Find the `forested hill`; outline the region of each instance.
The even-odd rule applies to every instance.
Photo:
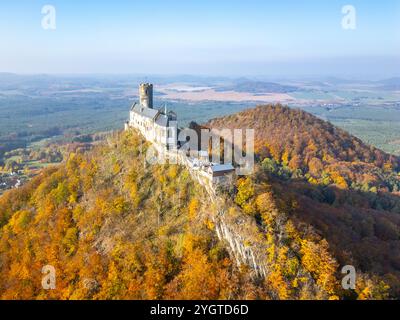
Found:
[[[329,123],[303,111],[277,105],[267,105],[254,108],[232,115],[212,120],[204,125],[213,128],[255,128],[255,146],[257,154],[256,171],[253,175],[239,181],[238,189],[244,188],[252,190],[249,195],[239,201],[240,206],[249,214],[257,216],[256,199],[261,193],[260,186],[268,184],[279,203],[287,204],[292,203],[291,217],[296,225],[306,224],[311,225],[318,234],[328,240],[330,247],[341,265],[352,264],[357,269],[384,280],[391,288],[392,295],[398,297],[400,292],[400,191],[399,158],[367,145],[353,136]]]
[[[187,171],[176,165],[146,165],[145,156],[148,144],[134,132],[125,132],[116,135],[87,153],[71,154],[66,162],[56,167],[50,168],[19,189],[6,192],[0,199],[0,299],[217,299],[242,298],[263,296],[252,283],[248,272],[239,272],[234,268],[227,252],[215,236],[209,214],[213,212],[206,192],[192,182]],[[56,271],[56,290],[46,290],[42,288],[42,266],[52,265]]]
[[[259,198],[257,211],[264,222],[257,227],[255,218],[239,208],[240,199],[247,201],[251,188],[240,182],[237,195],[221,194],[221,206],[211,203],[208,195],[202,187],[194,183],[186,169],[176,165],[146,165],[145,156],[149,145],[134,131],[117,134],[88,152],[71,154],[65,163],[47,170],[19,189],[6,192],[0,199],[0,298],[5,299],[323,299],[343,297],[347,294],[340,289],[340,278],[337,273],[337,263],[330,253],[328,243],[311,232],[300,232],[275,203],[273,194],[266,188]],[[229,252],[227,243],[218,240],[213,219],[223,209],[226,220],[249,222],[243,227],[247,240],[246,246],[268,246],[268,256],[262,263],[267,266],[268,273],[265,279],[256,278],[249,267],[237,265]],[[381,290],[373,290],[376,282],[366,283],[366,274],[353,296],[367,299],[382,297]],[[56,289],[47,291],[42,288],[42,266],[52,265],[56,271]],[[275,226],[274,219],[281,221]],[[264,224],[268,224],[268,230],[264,229]]]
[[[0,199],[0,298],[7,299],[343,299],[377,299],[400,296],[399,284],[400,280],[399,201],[395,193],[380,189],[373,192],[339,187],[334,183],[320,184],[310,179],[306,172],[297,173],[289,168],[285,161],[259,156],[254,174],[238,178],[228,191],[219,191],[220,202],[213,204],[205,190],[194,182],[186,169],[177,165],[159,165],[146,163],[145,156],[149,145],[133,130],[114,134],[88,152],[71,153],[64,163],[44,170],[41,174],[19,189],[7,191]],[[221,212],[246,240],[242,243],[244,247],[263,248],[263,263],[266,273],[264,278],[255,277],[249,265],[237,265],[227,242],[218,240],[214,217]],[[357,272],[356,290],[345,291],[341,286],[341,265],[355,265]],[[48,265],[54,266],[57,275],[56,290],[44,290],[41,285],[42,267]],[[369,164],[386,175],[389,168]]]
[[[298,109],[293,109],[279,105],[266,105],[243,111],[232,115],[214,119],[208,122],[206,126],[214,128],[251,128],[255,130],[255,150],[261,159],[270,158],[275,163],[267,163],[272,166],[281,165],[295,176],[304,176],[313,183],[324,184],[330,184],[334,183],[341,187],[347,188],[352,186],[365,191],[382,189],[392,191],[400,191],[400,181],[392,174],[398,172],[400,168],[400,158],[386,153],[372,146],[367,145],[360,140],[341,129],[306,112]]]

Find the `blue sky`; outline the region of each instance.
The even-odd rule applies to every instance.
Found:
[[[107,1],[49,0],[45,1],[27,0],[2,0],[0,4],[0,38],[2,43],[0,53],[0,72],[37,73],[133,73],[235,75],[294,75],[391,76],[400,75],[400,0],[372,1],[362,0],[358,1],[284,0],[277,1],[255,0],[197,0]],[[51,4],[56,8],[56,30],[45,30],[41,27],[42,5]],[[341,25],[343,15],[340,9],[348,3],[356,8],[356,30],[344,30]]]

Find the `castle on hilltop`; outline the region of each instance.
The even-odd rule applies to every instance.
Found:
[[[139,102],[132,105],[129,116],[129,120],[125,123],[125,130],[133,129],[139,131],[145,139],[152,143],[161,158],[168,158],[169,163],[183,165],[189,172],[192,179],[204,187],[210,196],[210,201],[219,204],[226,199],[218,197],[218,190],[228,190],[234,185],[236,177],[236,170],[232,163],[221,164],[220,161],[212,162],[209,157],[213,147],[212,139],[204,138],[205,145],[212,146],[207,150],[201,150],[201,146],[191,146],[190,141],[195,137],[186,135],[188,128],[179,128],[176,114],[171,111],[167,112],[166,108],[154,108],[153,101],[153,84],[145,83],[139,85]],[[253,268],[257,276],[266,276],[265,257],[265,250],[263,246],[249,246],[252,240],[248,241],[248,228],[242,226],[247,224],[249,217],[245,215],[239,219],[225,216],[225,209],[220,209],[217,214],[212,218],[218,238],[226,240],[238,264],[246,264]],[[211,130],[202,127],[201,130]]]
[[[139,103],[134,103],[131,107],[129,120],[126,124],[127,127],[133,127],[139,130],[142,135],[149,141],[158,145],[168,150],[169,149],[177,146],[177,117],[175,113],[171,111],[167,112],[166,107],[159,109],[155,109],[153,106],[153,84],[145,83],[139,85]]]
[[[229,184],[232,180],[235,169],[231,163],[225,164],[214,163],[209,160],[208,151],[200,150],[190,150],[182,146],[188,145],[186,141],[178,141],[178,135],[180,131],[178,127],[177,115],[171,111],[167,111],[166,107],[157,109],[153,105],[153,85],[148,83],[144,83],[139,85],[139,103],[135,102],[131,107],[129,119],[125,124],[125,130],[129,130],[129,128],[134,128],[138,131],[161,152],[172,158],[176,158],[178,162],[186,166],[202,185],[210,186],[209,190],[213,189],[213,185],[218,184]],[[197,156],[192,155],[197,153]]]

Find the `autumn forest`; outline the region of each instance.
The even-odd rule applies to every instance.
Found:
[[[43,169],[41,173],[18,189],[7,191],[0,198],[0,299],[383,299],[400,298],[400,159],[368,145],[344,131],[303,111],[278,105],[265,105],[213,120],[202,125],[214,128],[255,128],[256,167],[252,175],[238,177],[229,189],[218,191],[219,202],[211,202],[205,189],[192,179],[187,169],[178,165],[150,165],[144,160],[149,144],[134,130],[110,133],[105,140],[89,150],[71,152],[62,163]],[[249,266],[238,263],[226,243],[217,237],[214,217],[222,210],[231,221],[248,221],[246,246],[264,248],[265,277],[256,276]],[[346,291],[341,285],[343,265],[353,265],[357,271],[356,289]],[[57,274],[56,290],[44,290],[41,284],[43,265],[53,265]]]

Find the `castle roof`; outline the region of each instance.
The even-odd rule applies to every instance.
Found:
[[[229,171],[235,170],[232,164],[213,164],[210,168],[212,172]]]
[[[151,108],[146,107],[142,105],[136,103],[132,106],[131,111],[136,113],[140,115],[148,118],[154,120],[159,113],[159,110]]]
[[[208,170],[209,170],[210,174],[215,177],[224,175],[224,174],[232,172],[235,170],[232,164],[212,164],[214,165],[210,166]]]
[[[156,117],[155,122],[157,125],[167,127],[168,125],[168,121],[169,119],[167,115],[159,113]]]
[[[171,112],[167,114],[164,113],[160,110],[149,108],[135,102],[132,106],[131,111],[137,114],[152,120],[153,121],[158,125],[163,127],[167,127],[169,122],[170,118],[176,117],[175,113]]]

